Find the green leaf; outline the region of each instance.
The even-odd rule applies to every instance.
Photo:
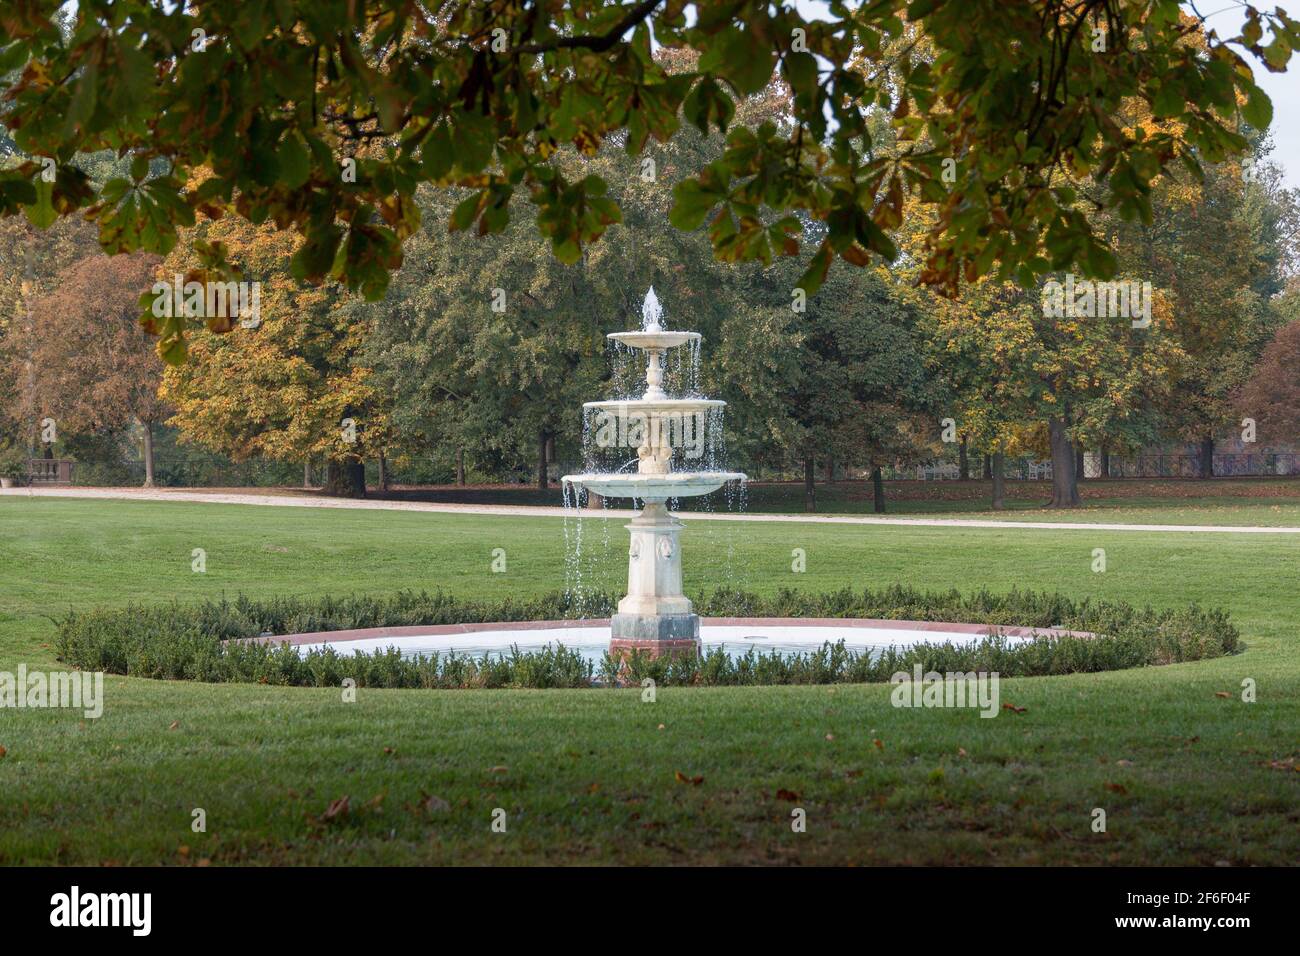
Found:
[[[15,41],[0,51],[0,74],[7,73],[24,65],[28,60],[30,48],[26,42],[20,41]]]
[[[797,93],[809,93],[816,89],[818,77],[816,60],[810,53],[802,52],[790,52],[784,57],[783,68],[785,76],[793,90]]]
[[[52,203],[53,188],[54,184],[38,177],[34,185],[36,196],[36,203],[24,207],[25,216],[34,226],[40,229],[48,228],[58,217]]]
[[[1152,112],[1156,118],[1165,118],[1180,115],[1185,111],[1186,102],[1179,88],[1173,82],[1164,82],[1156,92],[1152,101]]]
[[[701,226],[709,213],[720,199],[716,194],[703,188],[697,180],[687,178],[673,188],[674,204],[669,213],[669,222],[681,231],[692,231]]]
[[[763,89],[772,78],[776,53],[772,47],[750,32],[738,27],[730,27],[726,32],[714,38],[711,45],[701,58],[699,64],[700,70],[726,77],[741,94],[755,93]]]
[[[468,228],[475,221],[482,206],[487,201],[488,193],[484,190],[473,194],[462,201],[457,205],[450,218],[449,227],[450,231],[462,231]]]
[[[466,173],[476,173],[482,171],[491,160],[495,142],[495,122],[488,117],[458,109],[451,133],[452,148],[456,168]]]
[[[453,150],[451,137],[445,124],[440,123],[427,136],[421,148],[421,162],[423,172],[426,178],[432,181],[439,180],[450,172],[453,162]]]
[[[834,251],[828,243],[823,242],[804,273],[799,280],[798,287],[803,289],[806,295],[810,296],[814,294],[820,289],[826,278],[830,267],[834,259]]]
[[[281,180],[284,186],[291,190],[297,189],[306,183],[310,173],[310,156],[304,142],[295,131],[289,131],[282,142],[277,155]]]
[[[1268,128],[1272,121],[1273,115],[1273,106],[1271,100],[1260,87],[1251,83],[1246,92],[1248,97],[1242,108],[1242,115],[1249,124],[1257,130],[1263,131]]]
[[[909,5],[907,11],[907,16],[909,21],[915,22],[930,14],[944,4],[945,0],[914,0]]]

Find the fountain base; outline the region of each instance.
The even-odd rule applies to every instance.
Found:
[[[618,613],[611,618],[610,655],[618,658],[634,651],[652,659],[664,656],[694,656],[700,652],[699,617],[695,614],[658,614]]]

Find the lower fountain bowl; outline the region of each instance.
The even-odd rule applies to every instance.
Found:
[[[790,654],[814,652],[826,644],[844,643],[847,650],[876,657],[890,648],[900,651],[920,645],[971,647],[992,635],[1000,635],[1012,643],[1044,636],[1093,637],[1090,633],[1052,628],[904,620],[801,618],[702,618],[697,640],[682,638],[682,645],[692,645],[707,653],[717,648],[736,658],[748,652]],[[598,665],[616,639],[611,619],[527,621],[404,626],[284,635],[246,639],[254,643],[291,644],[301,654],[330,647],[345,655],[394,649],[404,657],[454,653],[462,655],[508,655],[516,648],[524,652],[564,646]]]
[[[662,475],[652,475],[637,473],[589,473],[563,476],[562,482],[610,498],[636,498],[644,500],[666,500],[671,498],[700,496],[713,492],[728,482],[746,480],[746,474],[733,472],[674,472]]]

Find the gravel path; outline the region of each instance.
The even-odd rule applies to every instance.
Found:
[[[562,517],[567,513],[562,507],[415,502],[338,498],[301,493],[206,492],[180,489],[60,487],[0,490],[0,499],[25,497],[168,501],[290,507],[332,508],[536,517]],[[693,512],[683,515],[690,521],[737,521],[1005,529],[1066,530],[1280,534],[1299,534],[1298,527],[1224,526],[1047,521],[1026,521],[951,518],[899,518],[868,516],[797,514],[748,514]],[[584,515],[629,518],[636,512],[622,509],[583,510]]]

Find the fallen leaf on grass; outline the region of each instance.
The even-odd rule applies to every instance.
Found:
[[[178,729],[179,725],[179,721],[173,721],[169,726],[168,730],[174,730]]]
[[[879,739],[874,739],[873,743],[877,750],[883,750],[884,746],[883,742]]]
[[[959,747],[957,751],[958,756],[963,757],[969,756],[965,748]]]
[[[508,772],[508,767],[503,765],[498,765],[500,766],[495,766],[488,769],[488,773],[493,773],[502,774]]]
[[[1229,692],[1220,691],[1215,693],[1216,698],[1230,699],[1233,695]]]
[[[0,745],[0,759],[2,759],[6,756],[7,752],[6,748]]]
[[[1133,766],[1132,761],[1125,759],[1121,759],[1116,761],[1116,765],[1123,767],[1129,767]]]
[[[1103,784],[1104,788],[1120,795],[1127,795],[1128,791],[1122,784],[1107,782]]]
[[[1022,714],[1028,711],[1026,707],[1019,707],[1010,703],[1002,703],[1002,709],[1006,710],[1010,710],[1018,714]]]
[[[181,845],[178,849],[179,855],[185,858],[189,857],[191,852],[191,848],[186,845]]]
[[[423,803],[424,808],[431,813],[440,813],[450,811],[450,804],[445,800],[435,795],[430,795]]]
[[[696,786],[701,785],[705,778],[701,775],[689,777],[680,771],[675,771],[675,779],[680,783],[689,783]]]
[[[782,788],[779,788],[776,793],[776,799],[794,802],[800,800],[800,794],[796,792]]]
[[[346,795],[331,802],[319,819],[322,822],[332,822],[338,819],[345,818],[350,814],[350,797]]]
[[[832,741],[835,739],[833,734],[831,733],[827,733],[824,738],[828,741]]]

